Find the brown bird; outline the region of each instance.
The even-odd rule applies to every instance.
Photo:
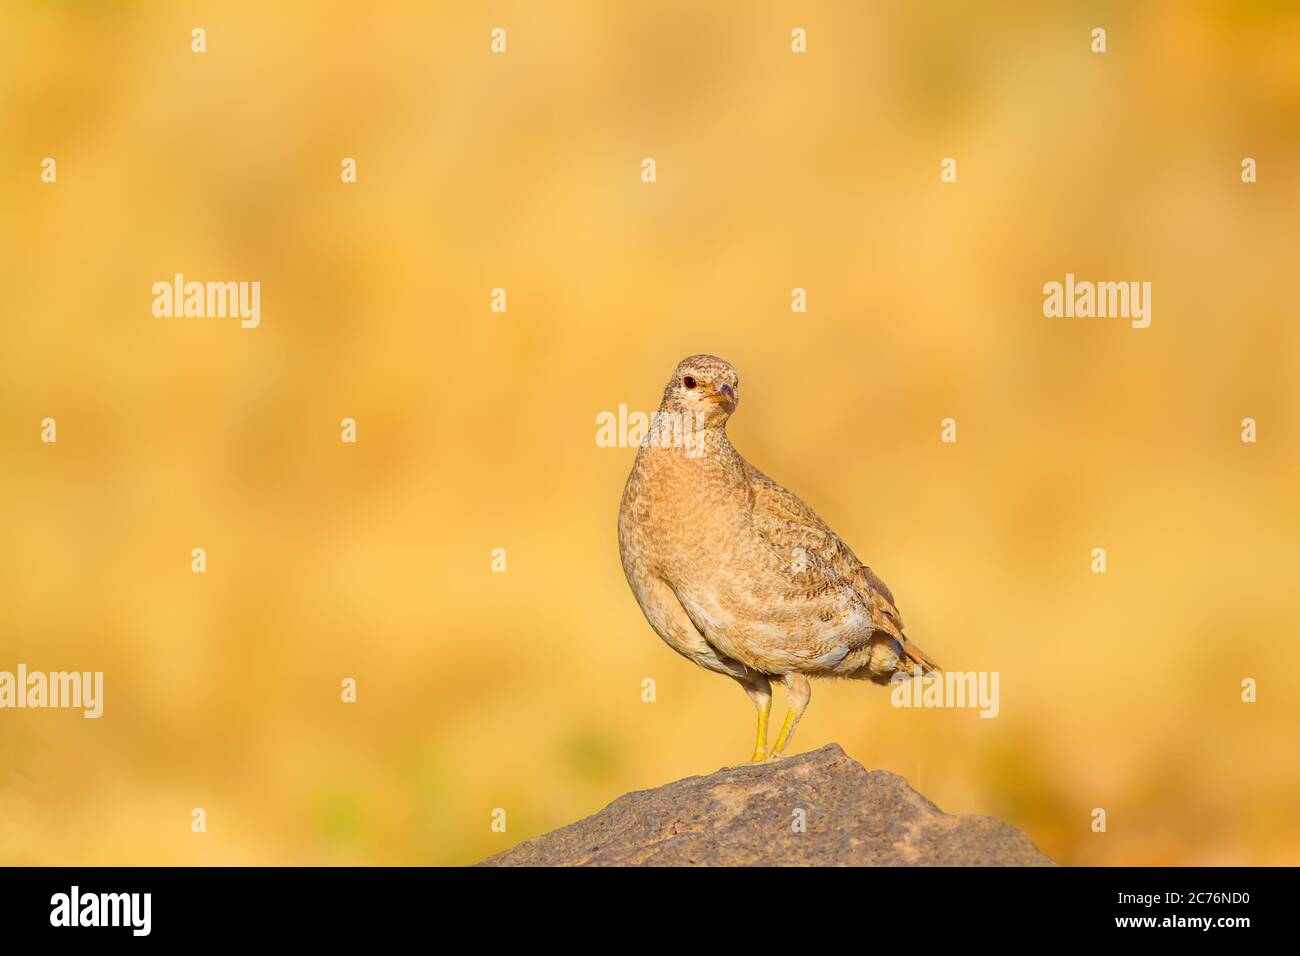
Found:
[[[670,647],[704,668],[731,677],[743,686],[759,713],[753,762],[766,759],[772,678],[781,678],[787,687],[788,710],[771,756],[783,755],[812,695],[808,676],[859,678],[887,685],[893,675],[939,670],[938,665],[903,635],[903,624],[890,590],[802,500],[751,465],[732,446],[724,426],[740,400],[738,375],[730,363],[709,354],[684,358],[665,387],[662,402],[636,458],[622,497],[618,529],[622,563],[631,588],[650,625]]]

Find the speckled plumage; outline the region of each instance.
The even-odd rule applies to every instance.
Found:
[[[766,712],[770,704],[770,678],[783,678],[790,692],[791,712],[776,751],[780,752],[809,701],[808,676],[863,678],[886,684],[896,671],[933,670],[938,666],[904,637],[902,621],[889,589],[802,500],[749,464],[731,444],[724,427],[738,400],[739,382],[735,370],[721,358],[698,354],[682,361],[667,384],[659,413],[670,421],[686,420],[686,442],[643,442],[625,487],[619,517],[620,552],[627,579],[649,623],[669,646],[701,666],[740,681],[760,711],[759,739],[755,760],[766,755]]]

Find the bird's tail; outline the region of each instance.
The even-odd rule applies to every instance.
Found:
[[[941,670],[940,665],[914,643],[904,637],[902,644],[904,654],[909,661],[918,666],[923,675]]]

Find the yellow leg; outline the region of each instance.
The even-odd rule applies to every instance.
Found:
[[[784,675],[788,693],[788,707],[784,722],[771,756],[775,758],[783,756],[792,738],[794,731],[810,700],[811,692],[810,684],[806,676],[794,672]]]
[[[773,750],[773,757],[782,754],[789,743],[789,739],[792,734],[794,724],[796,720],[796,710],[792,707],[787,709],[787,711],[784,721]]]
[[[750,762],[755,763],[765,761],[767,754],[768,725],[771,708],[771,700],[770,695],[758,710],[756,742],[755,749]]]

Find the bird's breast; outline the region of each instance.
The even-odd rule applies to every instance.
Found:
[[[748,494],[744,488],[738,488],[725,472],[707,461],[694,461],[667,449],[641,449],[626,489],[620,515],[620,540],[625,552],[630,548],[677,578],[709,573],[745,535],[752,534]]]

